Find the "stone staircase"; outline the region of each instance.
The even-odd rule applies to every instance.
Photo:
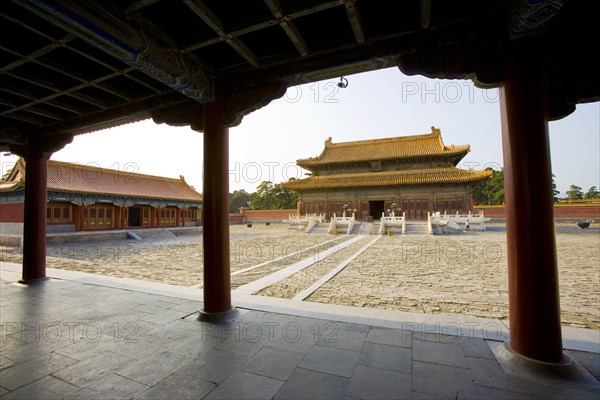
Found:
[[[328,234],[328,230],[329,224],[327,223],[319,223],[317,222],[314,227],[313,227],[309,233],[312,234],[326,235]]]
[[[367,235],[372,234],[372,232],[374,225],[372,222],[365,222],[363,221],[356,225],[355,226],[352,233],[358,235]]]
[[[406,235],[409,236],[418,236],[429,235],[427,221],[407,221],[406,224]]]

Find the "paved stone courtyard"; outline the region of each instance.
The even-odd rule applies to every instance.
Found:
[[[306,301],[427,313],[457,314],[483,318],[507,319],[508,297],[505,230],[503,225],[490,225],[488,231],[429,236],[383,236],[371,244],[375,236],[366,236],[344,247],[355,236],[308,234],[287,229],[287,225],[277,224],[265,225],[255,223],[251,229],[243,225],[231,226],[232,288],[252,288],[254,294],[285,298],[296,298],[312,286],[306,296]],[[202,286],[202,260],[201,237],[198,233],[173,238],[79,243],[48,246],[48,267],[189,286]],[[595,227],[582,231],[572,224],[559,225],[557,231],[562,321],[566,326],[600,329],[600,229]],[[19,249],[4,247],[1,261],[20,262]],[[276,273],[282,279],[268,279]],[[264,285],[247,285],[265,281]]]

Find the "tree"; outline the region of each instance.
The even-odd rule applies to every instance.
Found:
[[[593,199],[600,198],[600,192],[598,191],[596,186],[593,186],[589,188],[589,190],[585,193],[584,198],[587,199]]]
[[[566,192],[567,198],[567,200],[576,200],[583,199],[583,193],[581,187],[575,185],[571,185],[569,190]]]
[[[553,196],[554,202],[558,202],[559,200],[558,194],[561,192],[557,190],[557,186],[554,179],[556,175],[552,174],[552,182]]]
[[[269,210],[273,208],[274,202],[274,189],[272,181],[263,181],[258,185],[257,190],[253,199],[252,198],[251,207],[253,209],[265,209]]]
[[[489,178],[479,182],[473,186],[470,193],[473,197],[473,201],[477,204],[496,205],[504,204],[504,170],[497,171],[492,168],[486,168],[493,173]]]
[[[273,188],[275,207],[273,208],[282,209],[294,209],[296,208],[299,196],[298,193],[290,191],[286,189],[282,188],[280,184],[275,184]],[[289,180],[293,180],[296,178],[292,178]]]
[[[256,193],[251,194],[251,209],[292,209],[296,208],[298,198],[298,194],[285,189],[279,184],[274,184],[270,181],[263,181],[258,185]],[[293,180],[294,178],[289,179]]]
[[[252,199],[252,195],[246,192],[246,191],[242,189],[240,190],[236,190],[230,195],[229,206],[229,212],[235,214],[239,213],[239,209],[242,207],[249,207],[249,203]]]

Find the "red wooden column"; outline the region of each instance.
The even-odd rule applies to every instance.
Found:
[[[157,227],[160,227],[161,225],[161,208],[159,205],[156,210],[156,215]]]
[[[85,230],[85,206],[83,202],[81,202],[81,203],[78,207],[78,219],[79,217],[78,231],[82,231]]]
[[[538,361],[555,362],[562,360],[562,345],[556,248],[555,240],[552,177],[548,131],[547,85],[542,53],[537,46],[524,43],[514,44],[507,58],[504,74],[504,82],[500,90],[504,162],[509,292],[510,346],[513,351]]]
[[[229,214],[228,199],[229,195],[228,154],[229,150],[228,139],[229,131],[222,121],[222,99],[217,97],[215,101],[204,105],[204,133],[203,200],[203,243],[204,265],[203,275],[204,281],[203,286],[204,306],[203,313],[207,314],[227,312],[233,310],[231,302],[230,270]]]
[[[25,154],[26,166],[25,174],[26,178],[25,183],[23,249],[23,258],[22,281],[26,282],[39,279],[46,278],[46,220],[47,198],[47,170],[49,155],[39,152],[30,145],[26,147]]]

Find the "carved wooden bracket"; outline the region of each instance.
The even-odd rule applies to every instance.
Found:
[[[202,104],[192,101],[181,105],[173,106],[153,111],[151,113],[153,121],[158,124],[164,123],[171,126],[189,126],[196,131],[203,131],[203,120],[204,108]]]
[[[285,95],[288,86],[288,82],[276,81],[270,83],[255,87],[226,94],[224,104],[223,122],[226,126],[231,127],[236,126],[240,124],[244,116],[267,105],[272,101]]]
[[[240,124],[244,116],[267,105],[273,100],[281,97],[285,94],[287,87],[287,83],[278,81],[257,87],[248,88],[241,90],[224,94],[223,124],[229,127],[236,126]],[[204,114],[203,105],[193,101],[183,104],[164,108],[150,112],[155,123],[165,123],[172,126],[189,126],[196,131],[203,131],[203,116]]]
[[[452,46],[448,45],[442,46],[432,46],[428,49],[423,49],[419,51],[401,53],[398,57],[398,67],[405,75],[422,75],[430,78],[449,79],[471,79],[477,87],[486,88],[498,87],[502,81],[502,72],[501,51],[499,43],[484,45],[476,43],[458,43]]]
[[[0,146],[4,145],[7,147],[11,145],[26,145],[26,135],[19,130],[11,126],[0,126]]]
[[[27,144],[19,144],[9,145],[10,152],[25,158],[28,156],[38,159],[49,159],[52,154],[73,141],[74,134],[70,133],[64,133],[46,137],[39,139],[30,136],[27,141]]]

